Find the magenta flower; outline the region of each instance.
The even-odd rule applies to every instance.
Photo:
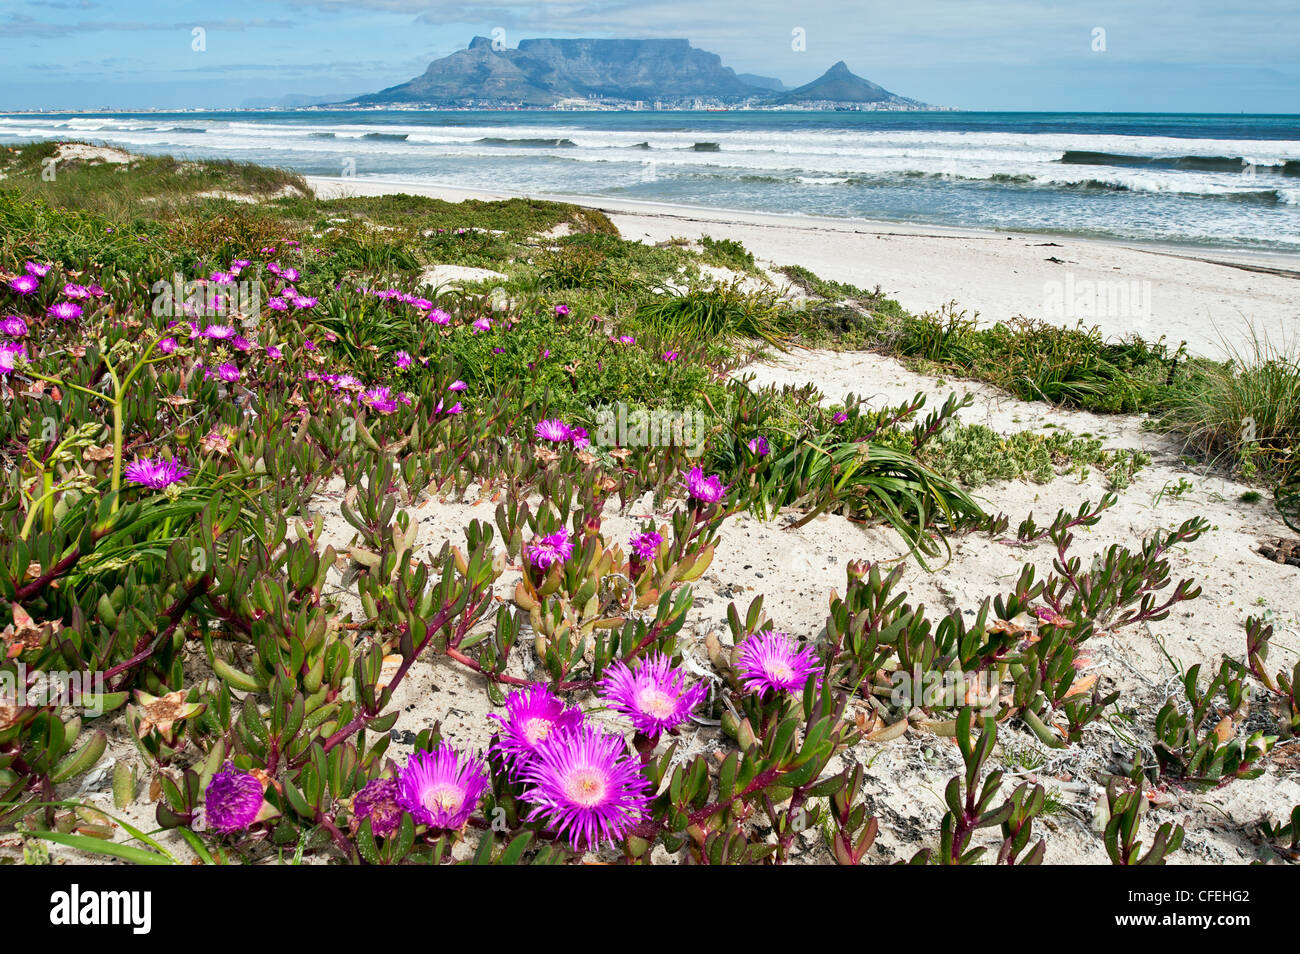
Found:
[[[18,338],[26,336],[28,332],[28,327],[25,321],[20,316],[14,315],[11,315],[0,318],[0,334],[13,338]]]
[[[819,668],[815,651],[810,645],[800,648],[788,634],[769,630],[762,630],[751,635],[741,644],[737,665],[742,682],[749,690],[762,693],[768,690],[797,692],[802,691],[808,678]]]
[[[124,473],[127,480],[156,490],[160,490],[185,478],[192,472],[189,468],[175,460],[165,460],[161,458],[138,458],[126,466]]]
[[[263,784],[254,774],[236,770],[232,762],[227,761],[220,772],[214,774],[205,791],[206,820],[208,829],[223,834],[246,829],[255,822],[263,804]]]
[[[387,415],[396,411],[398,402],[392,395],[389,388],[385,386],[381,386],[362,392],[360,401],[381,415]]]
[[[405,369],[411,366],[413,362],[411,355],[406,350],[399,350],[394,357],[394,365],[399,369]]]
[[[552,534],[535,538],[526,548],[530,563],[544,571],[557,562],[561,563],[567,561],[573,554],[573,544],[569,537],[567,529],[562,528]]]
[[[174,337],[167,337],[160,340],[158,346],[159,351],[165,354],[172,354],[177,350],[178,344]]]
[[[309,296],[300,296],[292,300],[293,304],[296,309],[305,310],[314,307],[318,302],[318,298]]]
[[[615,339],[617,343],[626,344],[635,344],[636,340],[634,336],[628,335],[623,335]]]
[[[265,347],[265,352],[268,358],[272,360],[278,360],[282,355],[282,351],[278,346],[269,345]]]
[[[229,272],[223,272],[220,271],[211,273],[208,280],[214,284],[233,284],[235,277],[233,273]]]
[[[557,317],[562,317],[566,316],[570,313],[570,309],[567,305],[561,304],[556,306],[555,307],[554,312]]]
[[[491,321],[485,316],[475,320],[472,325],[472,333],[486,332],[492,329]]]
[[[632,535],[630,541],[630,546],[634,555],[641,561],[648,562],[656,558],[659,546],[663,543],[663,538],[659,533],[652,531],[648,531]]]
[[[240,370],[237,365],[230,362],[224,362],[218,368],[217,375],[223,382],[230,383],[234,383],[240,380],[241,374]]]
[[[87,299],[91,297],[91,291],[86,286],[74,283],[66,283],[62,290],[62,294],[69,299],[82,300]]]
[[[301,276],[297,269],[291,267],[283,269],[280,273],[280,276],[287,281],[292,282],[297,282]]]
[[[463,826],[477,806],[488,783],[485,766],[481,758],[473,754],[463,755],[445,741],[433,752],[421,751],[413,754],[398,775],[397,804],[410,813],[416,822],[435,829],[456,830]]]
[[[289,307],[288,302],[283,298],[279,296],[273,296],[267,300],[268,307],[277,311],[287,311]]]
[[[846,422],[848,419],[848,415],[846,411],[836,412],[833,418],[834,423],[838,424]]]
[[[707,694],[707,687],[702,682],[688,688],[684,670],[674,668],[666,655],[657,653],[637,661],[635,670],[620,660],[610,665],[597,686],[599,693],[614,710],[628,717],[637,733],[654,739],[685,721]]]
[[[452,316],[446,311],[440,308],[433,308],[428,315],[428,320],[435,324],[444,326],[450,323]]]
[[[537,683],[510,693],[505,702],[506,716],[490,713],[488,717],[499,723],[500,729],[491,746],[510,764],[512,771],[518,771],[533,758],[539,745],[554,734],[568,732],[583,725],[583,713],[577,706],[567,707],[544,683]]]
[[[572,435],[572,431],[567,424],[558,419],[544,419],[535,426],[534,432],[536,439],[559,443],[568,441]]]
[[[572,731],[555,735],[542,742],[535,758],[523,768],[522,778],[527,787],[521,797],[534,807],[527,817],[529,821],[542,820],[561,837],[566,836],[573,851],[599,847],[602,842],[615,843],[642,821],[648,801],[647,782],[637,759],[631,756],[623,739],[619,736],[603,733],[588,724]]]
[[[396,831],[400,826],[403,810],[397,801],[398,793],[398,781],[387,778],[379,778],[370,781],[354,796],[352,806],[352,828],[355,833],[365,819],[370,819],[372,833],[378,837],[386,837]]]
[[[50,270],[51,266],[47,264],[43,264],[28,260],[25,264],[24,269],[26,273],[39,279],[47,275]]]
[[[666,362],[671,362],[676,361],[680,357],[679,352],[670,350],[663,352],[662,359]]]
[[[582,449],[590,446],[590,441],[588,433],[584,427],[576,426],[570,429],[570,439],[574,447],[578,449]]]
[[[26,347],[22,343],[14,342],[2,342],[0,346],[0,377],[4,377],[15,370],[18,363],[27,359]]]
[[[51,306],[47,310],[47,314],[52,317],[65,321],[73,321],[81,317],[83,312],[82,307],[70,302],[61,302]]]
[[[689,471],[686,480],[687,490],[690,496],[704,503],[716,503],[722,500],[726,492],[726,486],[722,484],[719,475],[711,475],[706,478],[701,468],[697,465]]]
[[[462,413],[464,409],[462,404],[458,401],[451,406],[444,408],[444,403],[441,398],[433,411],[437,414],[456,415]]]
[[[448,386],[447,390],[453,392],[459,392],[467,389],[467,383],[458,379]]]
[[[217,324],[206,326],[202,332],[202,336],[210,339],[221,340],[226,340],[235,337],[237,333],[233,327],[227,325]]]
[[[763,436],[759,436],[750,440],[747,445],[751,452],[760,457],[767,456],[770,452],[770,447],[767,439]]]
[[[40,284],[39,278],[29,275],[22,275],[10,280],[9,287],[12,291],[18,294],[25,295],[33,293],[39,288]]]

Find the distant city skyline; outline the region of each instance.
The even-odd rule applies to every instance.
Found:
[[[546,4],[477,0],[459,4],[420,0],[233,0],[218,4],[179,0],[9,0],[0,14],[0,109],[220,108],[296,95],[347,98],[402,83],[424,71],[430,61],[465,47],[474,35],[498,36],[510,47],[526,37],[680,37],[715,54],[737,72],[777,77],[789,86],[805,84],[842,59],[854,72],[905,97],[958,108],[1045,110],[1300,113],[1300,14],[1292,0],[1256,0],[1225,11],[1222,5],[1192,0],[1122,0],[1069,5],[1027,0],[933,0],[905,5],[816,0],[791,13],[789,4],[759,0],[703,3],[683,0],[567,0]]]

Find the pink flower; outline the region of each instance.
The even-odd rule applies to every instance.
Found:
[[[726,492],[726,486],[722,484],[719,475],[712,475],[705,477],[701,468],[696,466],[689,471],[686,480],[687,490],[690,496],[704,503],[716,503],[722,500]]]
[[[83,313],[81,306],[68,302],[61,302],[51,306],[47,310],[47,314],[52,317],[65,321],[73,321],[81,317]]]
[[[562,528],[552,534],[536,538],[526,547],[528,559],[531,564],[544,571],[554,564],[565,562],[572,556],[573,548],[567,529]]]

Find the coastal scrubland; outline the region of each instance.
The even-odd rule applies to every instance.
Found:
[[[251,165],[137,157],[85,144],[41,143],[0,152],[0,611],[5,649],[0,701],[0,837],[4,858],[172,862],[563,863],[595,858],[633,863],[984,863],[1296,860],[1300,840],[1300,623],[1283,605],[1298,572],[1283,549],[1300,526],[1300,363],[1284,342],[1216,362],[1173,343],[1026,318],[987,325],[954,307],[916,315],[881,293],[761,260],[730,238],[630,241],[599,210],[534,199],[452,202],[404,194],[320,200],[298,175]],[[86,675],[70,700],[65,674]]]

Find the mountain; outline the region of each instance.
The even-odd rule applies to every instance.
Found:
[[[925,105],[897,95],[851,72],[844,61],[839,61],[817,80],[794,89],[772,100],[772,104],[789,105],[816,103],[857,104],[878,104],[905,107],[919,107]]]
[[[748,73],[740,73],[737,78],[750,85],[760,89],[779,92],[789,89],[780,79],[772,77],[766,77]]]
[[[718,55],[692,47],[686,39],[523,39],[516,49],[494,49],[490,39],[476,36],[467,48],[431,63],[422,75],[400,85],[349,101],[358,105],[416,103],[434,105],[516,104],[541,107],[572,99],[629,102],[682,102],[699,98],[728,104],[753,100],[770,93],[771,85],[753,85],[722,64]],[[780,81],[754,77],[766,84]]]

